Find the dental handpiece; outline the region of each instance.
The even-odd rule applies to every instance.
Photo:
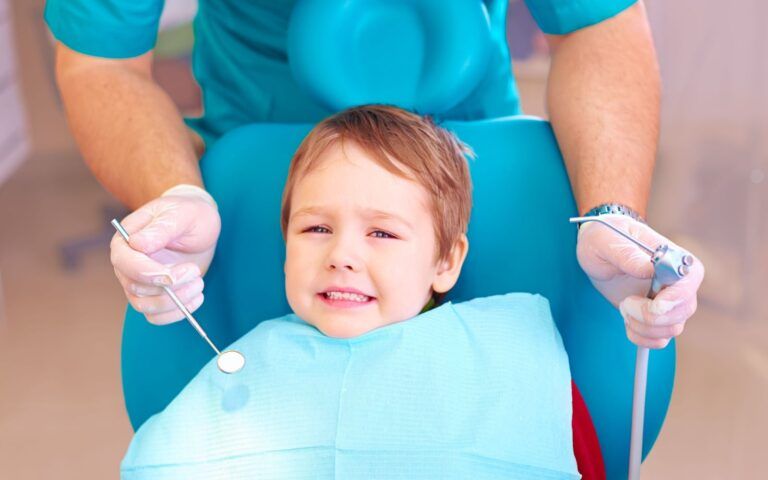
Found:
[[[687,275],[694,261],[692,256],[683,250],[673,246],[663,244],[653,249],[598,217],[575,217],[570,219],[570,223],[582,223],[594,221],[607,227],[636,244],[649,254],[654,268],[654,273],[647,297],[651,299],[655,298],[662,289],[675,283]],[[642,446],[649,349],[645,347],[638,347],[636,360],[633,399],[632,422],[630,444],[629,480],[640,480],[640,466],[642,458]]]
[[[214,344],[192,314],[176,295],[170,287],[166,286],[162,286],[163,290],[167,294],[200,336],[204,339],[217,355],[217,366],[223,373],[235,373],[241,369],[245,363],[245,358],[241,353],[235,350],[220,351]],[[129,242],[129,234],[116,218],[110,222],[113,226],[126,242]]]

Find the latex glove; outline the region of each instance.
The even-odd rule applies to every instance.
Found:
[[[683,332],[686,322],[697,309],[697,293],[706,269],[696,256],[687,276],[670,286],[663,288],[653,301],[647,298],[654,270],[648,253],[636,245],[605,226],[594,222],[583,223],[579,231],[577,243],[577,257],[580,265],[596,288],[615,306],[619,308],[624,320],[628,339],[637,345],[656,349],[665,347],[670,340]],[[617,215],[600,215],[602,219],[651,248],[655,248],[662,243],[677,246],[648,226],[627,216]]]
[[[204,190],[193,185],[177,185],[125,217],[121,223],[130,236],[130,247],[117,232],[111,240],[111,261],[118,279],[130,304],[152,323],[162,325],[180,320],[185,317],[160,286],[170,286],[191,313],[203,305],[203,276],[211,262],[220,230],[220,218],[215,200]]]

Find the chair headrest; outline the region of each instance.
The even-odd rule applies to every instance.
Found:
[[[290,67],[296,81],[324,106],[335,111],[362,104],[375,103],[393,104],[424,114],[440,114],[459,104],[478,86],[488,65],[491,46],[491,34],[489,14],[484,3],[478,0],[350,0],[329,6],[325,0],[300,0],[295,6],[289,22],[287,51]]]

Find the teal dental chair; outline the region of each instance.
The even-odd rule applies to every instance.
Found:
[[[474,185],[474,205],[469,230],[470,250],[458,284],[447,298],[456,301],[515,291],[538,293],[548,298],[570,359],[572,375],[587,404],[598,435],[608,479],[627,477],[635,348],[626,338],[621,314],[596,291],[578,265],[575,254],[576,228],[567,219],[577,213],[563,161],[549,123],[532,117],[516,116],[472,121],[445,121],[441,123],[473,148],[477,158],[469,162]],[[326,12],[322,1],[303,1],[295,7],[289,31],[289,62],[298,82],[315,98],[334,111],[362,103],[387,103],[440,117],[460,102],[477,96],[482,72],[493,64],[487,53],[494,34],[493,23],[503,21],[504,11],[488,10],[471,1],[441,2],[426,0],[419,2],[350,2],[338,11]],[[206,278],[205,302],[195,315],[216,344],[223,348],[264,320],[288,313],[283,276],[284,246],[280,231],[280,200],[290,158],[312,124],[249,124],[230,132],[213,144],[201,162],[205,185],[218,202],[223,226],[215,257]],[[185,321],[159,328],[150,324],[129,306],[125,320],[122,348],[122,376],[127,412],[136,430],[147,418],[163,409],[212,356],[211,350]],[[647,455],[659,433],[670,401],[674,375],[675,349],[673,341],[667,348],[650,353],[643,451]],[[423,13],[441,3],[438,16]]]

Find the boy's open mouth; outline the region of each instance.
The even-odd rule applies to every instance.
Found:
[[[352,307],[365,305],[375,301],[375,297],[366,295],[356,290],[347,288],[332,288],[318,294],[318,295],[323,302],[331,306],[340,307]]]

